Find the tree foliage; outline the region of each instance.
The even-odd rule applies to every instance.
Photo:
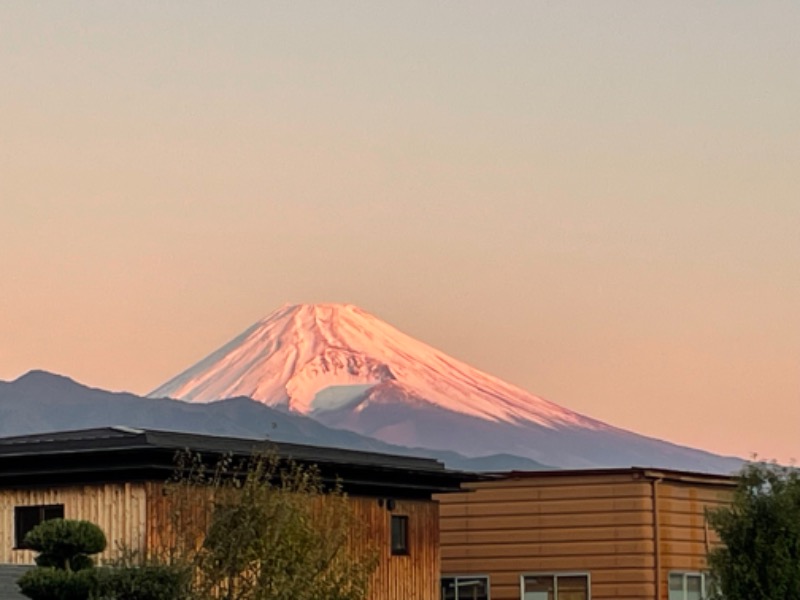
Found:
[[[36,558],[37,568],[27,572],[17,581],[23,595],[36,600],[86,600],[93,594],[96,582],[92,573],[94,564],[90,555],[102,552],[106,546],[106,537],[99,527],[87,521],[55,519],[45,521],[34,528],[26,535],[25,542],[28,547],[39,553]]]
[[[800,600],[800,476],[796,469],[765,463],[751,463],[741,471],[732,504],[709,512],[709,523],[718,534],[722,544],[709,553],[709,563],[720,594],[727,600]]]
[[[34,600],[86,600],[92,597],[95,589],[96,583],[91,569],[74,572],[48,567],[40,567],[27,572],[17,581],[23,595]]]
[[[188,570],[177,565],[157,564],[150,564],[146,562],[118,564],[111,567],[102,568],[97,570],[97,583],[98,597],[104,600],[189,600],[190,574]]]
[[[96,554],[104,550],[107,543],[103,531],[96,525],[88,521],[57,519],[52,519],[41,523],[30,531],[25,538],[26,546],[39,553],[36,559],[37,566],[52,567],[68,571],[77,571],[93,567],[93,562],[89,555]]]
[[[363,600],[367,597],[370,578],[377,564],[377,554],[370,548],[352,543],[359,538],[368,539],[346,496],[338,486],[326,488],[317,469],[280,461],[274,456],[260,456],[240,464],[225,460],[209,473],[199,458],[184,456],[179,470],[180,476],[167,487],[175,517],[173,549],[178,551],[177,559],[191,566],[194,573],[192,597],[197,599],[218,598],[225,600]],[[197,513],[198,502],[209,508],[204,514]]]

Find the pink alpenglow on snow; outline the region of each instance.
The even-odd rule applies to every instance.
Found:
[[[408,397],[450,411],[492,421],[515,423],[530,422],[548,427],[571,426],[594,429],[607,428],[605,424],[578,414],[509,384],[453,358],[411,337],[356,306],[337,304],[284,306],[273,312],[211,355],[152,392],[152,397],[169,397],[195,402],[206,402],[237,396],[247,396],[271,406],[281,406],[302,414],[313,416],[354,403],[350,410],[361,411],[371,401],[368,389],[390,381]]]
[[[469,366],[405,334],[363,310],[352,305],[320,304],[282,307],[191,368],[152,392],[151,397],[170,397],[191,402],[209,402],[243,395],[268,405],[311,417],[329,427],[348,430],[386,442],[407,447],[458,452],[467,457],[511,456],[528,458],[546,465],[569,467],[621,466],[651,466],[729,472],[739,467],[739,461],[629,432],[573,412]]]

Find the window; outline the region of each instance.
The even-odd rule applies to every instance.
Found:
[[[394,555],[406,555],[409,553],[408,542],[408,516],[391,515],[391,553]]]
[[[19,549],[27,548],[24,542],[25,535],[32,529],[44,521],[53,519],[64,518],[64,505],[53,505],[19,506],[15,507],[15,547]]]
[[[710,578],[702,573],[688,573],[674,572],[669,574],[669,600],[701,600],[706,597],[706,593],[707,587],[710,587]]]
[[[521,585],[521,592],[522,600],[590,600],[590,592],[589,575],[578,573],[564,573],[560,574],[535,574],[522,576]]]
[[[457,577],[443,577],[441,580],[441,600],[489,600],[489,578],[485,576],[459,576]]]

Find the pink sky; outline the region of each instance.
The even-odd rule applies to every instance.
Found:
[[[342,301],[358,304],[402,330],[463,360],[572,409],[642,433],[722,453],[800,459],[800,168],[800,6],[793,3],[484,2],[442,3],[170,3],[144,2],[37,4],[19,0],[0,5],[0,112],[0,379],[10,380],[35,367],[63,373],[91,386],[147,393],[284,302]]]

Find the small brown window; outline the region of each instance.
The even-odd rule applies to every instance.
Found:
[[[393,555],[406,555],[409,553],[408,542],[408,516],[392,515],[391,520],[391,551]]]
[[[20,506],[15,507],[15,548],[22,549],[28,548],[24,542],[25,537],[29,531],[44,521],[54,519],[64,518],[64,504],[50,505]]]

